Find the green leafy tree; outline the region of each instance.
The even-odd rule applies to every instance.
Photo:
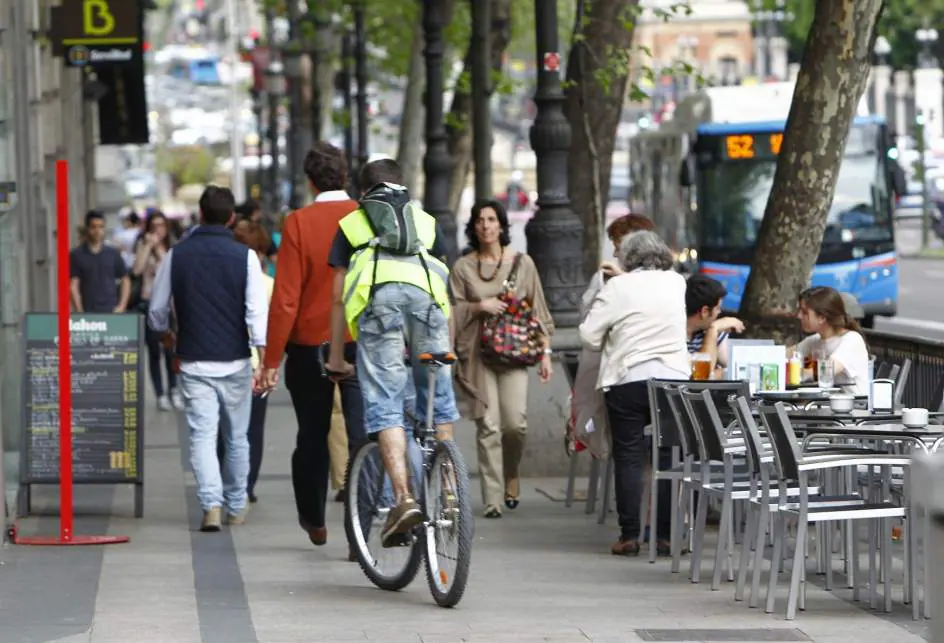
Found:
[[[206,184],[212,180],[216,163],[216,159],[210,151],[202,146],[192,146],[166,147],[159,149],[156,162],[158,170],[167,173],[171,180],[174,192],[183,185],[198,184]]]
[[[635,27],[645,8],[638,0],[577,0],[566,72],[565,97],[565,111],[572,128],[572,144],[569,156],[569,193],[573,209],[585,222],[584,247],[584,267],[588,276],[597,268],[601,245],[605,236],[605,210],[609,189],[613,154],[618,126],[626,102],[648,100],[647,93],[629,78],[631,65],[639,71],[640,79],[654,82],[658,76],[694,73],[690,65],[679,63],[672,69],[655,69],[651,66],[652,54],[646,48],[632,46]],[[655,20],[669,21],[678,16],[691,14],[691,8],[685,1],[663,7],[647,8]]]
[[[902,69],[916,66],[921,46],[916,37],[916,31],[925,26],[938,27],[944,23],[944,0],[898,0],[886,3],[878,24],[878,33],[886,37],[891,45],[891,64],[896,68]],[[812,22],[816,6],[815,0],[788,0],[787,7],[793,19],[785,24],[785,35],[789,42],[791,59],[800,60]],[[944,61],[944,39],[939,39],[934,48],[934,54],[939,61]],[[774,7],[774,0],[767,0],[767,8]]]

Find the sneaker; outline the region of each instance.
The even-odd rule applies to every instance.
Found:
[[[249,512],[249,505],[246,505],[241,511],[237,512],[228,511],[227,516],[227,525],[241,525],[245,523]]]
[[[408,495],[397,506],[390,510],[384,527],[381,534],[383,547],[389,547],[396,546],[402,540],[396,537],[407,533],[415,526],[423,521],[423,515],[415,499]]]
[[[221,509],[218,507],[212,507],[204,512],[203,520],[200,529],[203,532],[218,532],[221,528]]]
[[[160,411],[171,411],[171,404],[167,396],[160,396],[157,401],[157,406]]]
[[[174,409],[179,411],[184,410],[185,406],[184,398],[183,397],[179,390],[175,388],[170,391],[170,401]]]

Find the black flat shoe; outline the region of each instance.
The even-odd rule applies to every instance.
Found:
[[[490,507],[485,510],[484,517],[490,519],[497,519],[502,517],[501,511],[496,507]]]
[[[519,498],[512,496],[505,496],[505,506],[509,509],[516,509],[519,505]]]

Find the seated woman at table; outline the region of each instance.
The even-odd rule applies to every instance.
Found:
[[[804,333],[813,333],[796,345],[796,351],[802,359],[821,354],[833,362],[835,381],[846,383],[841,386],[844,392],[859,395],[866,395],[870,384],[868,372],[869,356],[867,345],[858,322],[847,313],[842,296],[836,289],[817,285],[800,293],[798,315]]]
[[[652,231],[639,231],[630,234],[621,241],[618,253],[624,273],[610,278],[594,297],[589,311],[579,328],[583,345],[593,350],[602,350],[600,369],[596,387],[603,392],[611,433],[615,475],[616,502],[621,534],[611,549],[612,554],[634,556],[639,554],[640,517],[645,457],[644,427],[650,422],[650,407],[647,382],[650,378],[687,380],[691,369],[686,345],[685,278],[673,270],[674,256],[660,237]],[[654,536],[659,553],[668,553],[671,506],[660,506]],[[660,500],[671,502],[670,494],[660,494]]]

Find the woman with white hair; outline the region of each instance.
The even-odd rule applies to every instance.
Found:
[[[685,380],[689,378],[685,301],[686,281],[674,268],[674,257],[657,233],[640,230],[629,235],[621,242],[618,257],[624,273],[610,278],[594,299],[589,312],[579,329],[584,346],[603,351],[597,388],[603,390],[612,437],[616,490],[616,501],[621,534],[611,550],[614,555],[639,555],[640,511],[646,455],[644,428],[649,423],[650,409],[647,382],[650,378]],[[670,512],[660,511],[654,537],[662,548],[668,547]]]

